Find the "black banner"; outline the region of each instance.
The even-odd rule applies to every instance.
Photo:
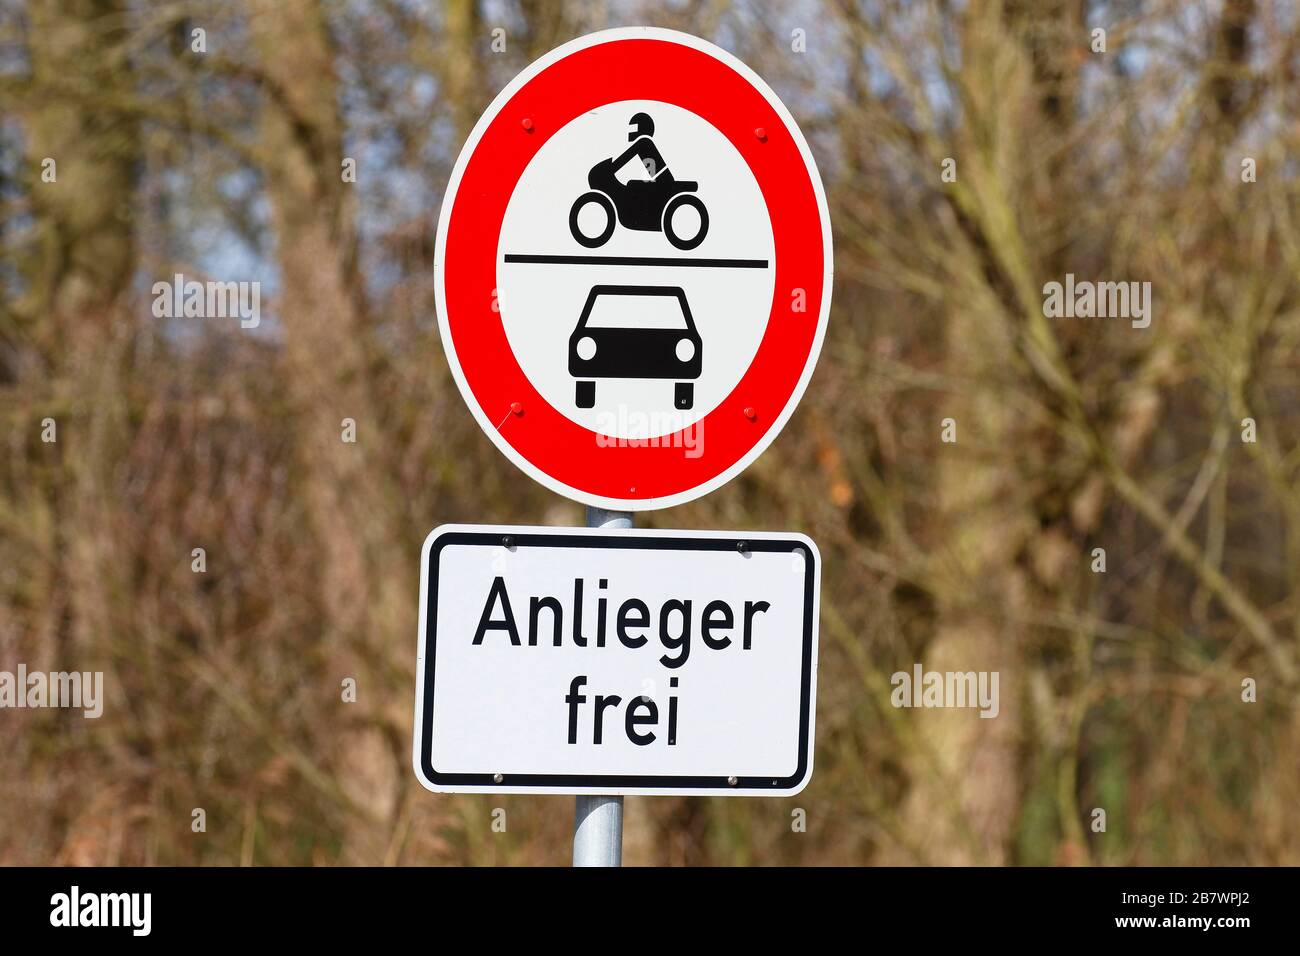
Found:
[[[627,869],[614,871],[547,869],[101,869],[52,868],[0,870],[0,913],[7,942],[77,937],[76,942],[225,944],[285,940],[331,944],[407,938],[423,933],[490,944],[521,934],[540,943],[556,936],[616,946],[634,939],[671,941],[702,936],[732,940],[790,934],[827,939],[827,934],[851,933],[856,940],[926,943],[963,939],[976,946],[995,941],[1055,942],[1098,938],[1183,946],[1196,938],[1231,947],[1261,931],[1275,935],[1289,925],[1296,871],[1277,869]]]

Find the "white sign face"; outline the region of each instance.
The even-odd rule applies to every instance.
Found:
[[[423,549],[414,759],[416,774],[430,790],[449,792],[766,795],[785,796],[801,791],[812,773],[820,557],[811,539],[795,534],[603,530],[445,525],[428,535]]]
[[[498,292],[501,319],[512,350],[526,376],[550,405],[581,427],[615,439],[654,439],[694,425],[729,396],[750,365],[764,336],[773,300],[774,241],[764,196],[750,168],[734,145],[708,122],[685,109],[661,101],[631,100],[608,104],[575,117],[545,142],[529,163],[511,196],[501,229]],[[648,178],[655,163],[634,153],[621,166],[633,196],[679,174],[710,185],[706,195],[716,210],[692,256],[682,256],[661,231],[614,228],[596,255],[575,247],[571,211],[576,211],[577,235],[598,236],[611,223],[596,198],[579,204],[574,197],[591,196],[588,166],[627,150],[631,117],[648,117],[653,125],[653,147],[669,164],[652,183]],[[632,358],[651,358],[649,331],[669,339],[689,333],[683,308],[700,340],[698,371],[676,354],[674,339],[663,353],[666,369],[623,360],[625,375],[606,375],[599,367],[605,348],[620,348],[619,335],[641,335]],[[589,362],[595,376],[587,386],[572,373],[571,340],[594,287],[625,290],[597,296],[586,324],[597,347]],[[682,203],[671,222],[693,216],[687,235],[700,235],[699,211]],[[539,259],[528,254],[537,252],[583,254]],[[674,401],[675,392],[690,386],[690,401]],[[580,387],[591,390],[591,403],[577,401]],[[673,366],[679,366],[680,382],[672,378]]]

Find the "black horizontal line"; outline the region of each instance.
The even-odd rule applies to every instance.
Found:
[[[697,258],[685,257],[642,257],[578,255],[504,254],[505,263],[593,265],[662,266],[703,267],[714,268],[768,268],[769,261],[764,259]]]

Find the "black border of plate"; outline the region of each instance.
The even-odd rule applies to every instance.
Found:
[[[623,531],[601,534],[525,531],[504,527],[491,531],[450,531],[433,538],[423,559],[427,574],[424,660],[420,758],[422,772],[429,783],[438,787],[475,786],[507,792],[514,788],[548,788],[560,794],[578,788],[628,789],[774,791],[790,790],[801,783],[808,771],[810,757],[812,669],[815,582],[819,571],[816,554],[797,538],[746,538],[743,533],[724,537],[702,537],[690,535],[652,536]],[[800,708],[799,750],[795,772],[785,777],[743,776],[731,783],[731,775],[620,775],[510,774],[497,769],[481,773],[442,773],[433,768],[431,760],[439,562],[444,548],[456,545],[595,549],[608,548],[650,550],[787,553],[803,551],[805,572]]]

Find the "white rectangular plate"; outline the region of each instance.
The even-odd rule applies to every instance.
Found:
[[[439,792],[631,794],[791,795],[804,788],[812,771],[818,627],[820,557],[814,542],[800,534],[445,525],[430,533],[423,546],[414,748],[414,771],[426,787]]]

